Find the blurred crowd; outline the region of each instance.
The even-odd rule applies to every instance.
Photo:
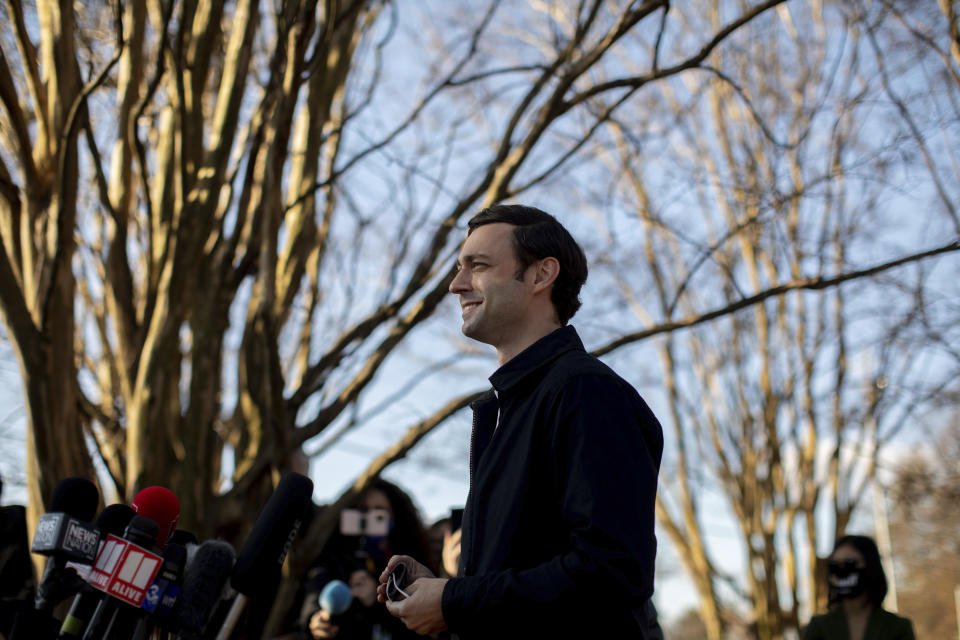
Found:
[[[407,555],[418,559],[439,577],[457,576],[463,509],[453,509],[449,515],[428,526],[424,524],[410,496],[396,484],[377,478],[339,514],[339,526],[313,558],[303,580],[287,626],[274,640],[400,640],[420,637],[406,628],[401,620],[390,615],[376,597],[379,578],[393,555]],[[812,617],[804,633],[804,640],[865,639],[914,640],[911,622],[881,608],[888,589],[877,545],[867,536],[848,535],[839,539],[828,560],[829,611]],[[32,610],[37,586],[28,541],[25,510],[22,506],[5,506],[0,514],[0,638],[9,638],[17,612]],[[238,629],[231,637],[259,635],[249,627]],[[325,508],[313,505],[313,518]],[[433,637],[447,638],[445,633]]]
[[[383,604],[377,602],[378,579],[392,555],[405,554],[420,559],[438,576],[452,577],[456,575],[459,557],[461,509],[453,509],[450,515],[428,526],[424,524],[410,496],[394,483],[377,478],[339,514],[339,526],[314,557],[304,577],[286,626],[278,637],[287,640],[334,638],[346,640],[395,640],[419,637],[405,628],[400,620],[389,615]],[[39,585],[30,552],[25,507],[7,506],[0,509],[0,640],[11,638],[18,614],[33,613]],[[271,604],[267,602],[256,602],[252,614],[230,636],[238,638],[258,637]],[[312,505],[312,517],[316,516],[327,507]]]
[[[392,555],[408,555],[422,560],[437,576],[455,577],[459,558],[461,509],[454,509],[450,515],[428,526],[424,524],[410,496],[398,486],[383,479],[375,479],[355,503],[340,513],[340,526],[317,556],[306,574],[295,631],[289,633],[284,638],[338,638],[342,640],[395,640],[420,637],[406,629],[400,620],[391,616],[376,598],[379,578]],[[352,597],[342,612],[330,611],[339,607],[324,594],[340,584],[346,585]]]

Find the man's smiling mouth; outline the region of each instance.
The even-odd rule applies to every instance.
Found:
[[[465,315],[470,311],[471,311],[482,303],[479,301],[472,301],[468,302],[461,303],[462,310],[462,314]]]

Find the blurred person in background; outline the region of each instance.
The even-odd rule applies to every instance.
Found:
[[[432,555],[435,560],[439,558],[440,576],[449,578],[457,575],[460,556],[461,525],[463,512],[463,508],[456,508],[451,510],[451,515],[437,521],[429,527],[428,534]]]
[[[0,636],[8,638],[17,612],[33,608],[36,584],[33,564],[30,556],[27,532],[25,507],[18,505],[0,507]],[[0,477],[0,495],[2,495],[3,481]]]
[[[911,621],[883,609],[881,605],[889,589],[878,549],[872,538],[858,535],[848,535],[840,538],[828,559],[828,581],[830,609],[828,613],[812,617],[804,633],[804,640],[915,640]]]
[[[353,507],[344,511],[348,517],[341,518],[341,527],[330,539],[307,574],[300,624],[307,637],[315,639],[336,638],[340,640],[397,640],[417,637],[400,622],[388,614],[384,606],[376,601],[377,578],[393,554],[421,554],[433,563],[426,533],[417,510],[408,494],[394,484],[378,478],[362,493]],[[341,580],[348,585],[354,599],[348,611],[334,618],[320,608],[318,598],[324,587],[333,580]]]

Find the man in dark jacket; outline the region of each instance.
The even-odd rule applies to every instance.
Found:
[[[459,577],[439,580],[411,557],[394,557],[381,577],[379,596],[384,600],[390,572],[401,561],[414,581],[406,590],[408,598],[387,604],[388,610],[421,635],[448,629],[461,638],[556,637],[649,638],[656,625],[652,604],[655,551],[654,506],[663,439],[659,423],[636,391],[602,362],[587,354],[575,330],[566,324],[579,307],[579,292],[588,275],[584,254],[572,237],[552,216],[531,207],[500,205],[484,210],[471,219],[450,291],[460,297],[464,335],[496,347],[500,368],[489,378],[494,388],[475,403],[470,462],[470,491],[465,508]]]

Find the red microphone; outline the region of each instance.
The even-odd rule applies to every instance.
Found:
[[[162,551],[172,536],[177,524],[180,513],[179,501],[173,492],[162,486],[152,486],[143,489],[135,497],[131,505],[136,514],[153,520],[158,525],[158,531],[156,543],[158,548]]]

